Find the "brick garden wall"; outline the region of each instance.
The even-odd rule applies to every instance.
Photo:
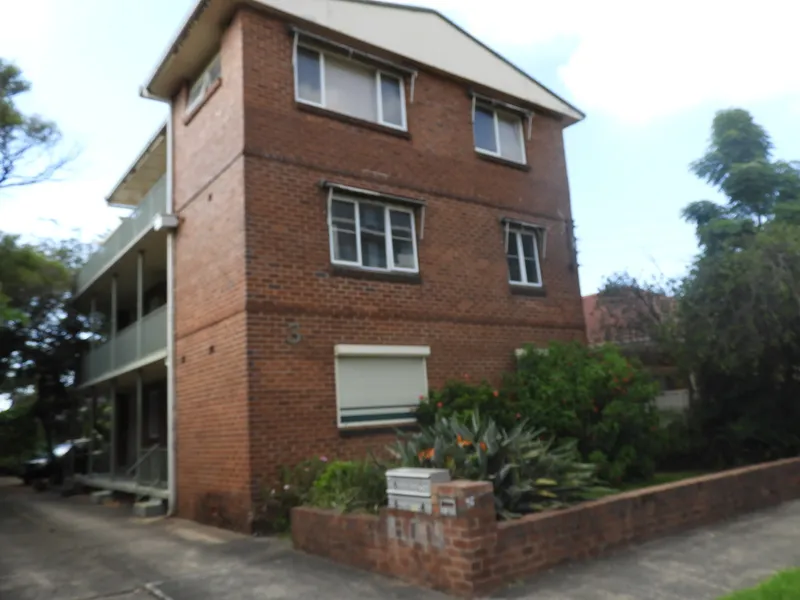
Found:
[[[800,498],[800,459],[788,459],[626,493],[562,510],[532,515],[514,521],[496,522],[489,483],[457,482],[436,486],[435,495],[456,498],[460,516],[451,518],[384,509],[379,516],[347,515],[305,507],[294,509],[292,516],[292,536],[296,548],[360,568],[400,578],[412,583],[468,597],[488,593],[511,581],[541,572],[563,562],[594,557],[612,549],[723,520],[744,513]]]

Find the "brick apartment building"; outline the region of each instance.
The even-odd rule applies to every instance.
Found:
[[[315,455],[346,457],[384,446],[395,426],[414,421],[412,410],[429,388],[454,377],[499,379],[522,344],[586,338],[574,247],[562,130],[584,118],[581,113],[435,11],[359,0],[203,0],[196,5],[141,94],[169,105],[170,116],[108,197],[109,203],[136,208],[78,276],[77,301],[104,318],[107,340],[85,356],[82,386],[95,414],[111,413],[111,440],[86,477],[93,485],[166,499],[178,515],[247,530],[263,483],[273,481],[279,467]]]

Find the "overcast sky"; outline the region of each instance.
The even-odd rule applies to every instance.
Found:
[[[680,220],[679,211],[688,202],[717,196],[688,172],[687,164],[705,150],[711,120],[716,109],[738,106],[748,109],[773,135],[778,156],[800,159],[800,78],[796,71],[796,26],[800,10],[795,2],[766,0],[741,6],[714,0],[677,1],[661,3],[635,1],[429,0],[414,3],[438,8],[587,113],[587,120],[566,130],[567,156],[579,245],[583,294],[594,292],[607,274],[626,269],[637,275],[682,275],[696,250],[692,229]],[[16,61],[35,86],[22,105],[58,121],[69,143],[82,149],[80,157],[61,181],[0,196],[0,229],[39,237],[77,234],[89,241],[116,226],[119,213],[104,206],[104,198],[166,115],[163,105],[138,98],[138,90],[195,0],[0,0],[4,24],[0,42],[0,56]]]

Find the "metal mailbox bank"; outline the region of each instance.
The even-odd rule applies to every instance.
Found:
[[[406,468],[399,468],[386,471],[387,483],[388,507],[397,509],[432,514],[432,489],[434,484],[450,482],[450,472],[446,469]]]

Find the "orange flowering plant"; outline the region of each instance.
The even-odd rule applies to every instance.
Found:
[[[488,481],[493,483],[498,518],[513,518],[527,513],[563,507],[582,500],[598,490],[595,478],[595,466],[581,462],[574,443],[557,444],[543,429],[535,429],[523,420],[509,430],[498,426],[492,418],[481,418],[480,412],[476,410],[468,417],[442,417],[430,426],[423,426],[419,432],[399,434],[399,439],[388,451],[402,466],[450,469],[453,478]]]

